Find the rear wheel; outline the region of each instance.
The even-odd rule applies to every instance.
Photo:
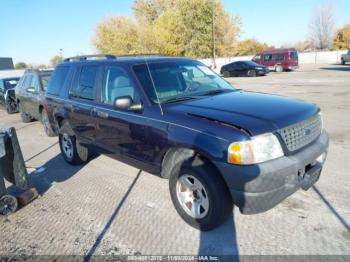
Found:
[[[13,114],[18,112],[18,108],[15,102],[14,101],[10,101],[6,100],[5,102],[6,110],[8,114]]]
[[[55,134],[51,126],[47,112],[45,109],[42,109],[41,114],[41,122],[44,128],[46,134],[50,137],[54,137],[55,135]]]
[[[21,104],[19,101],[18,106],[18,108],[20,113],[21,119],[23,123],[28,123],[32,121],[32,120],[31,116],[24,112]]]
[[[276,65],[275,70],[277,72],[282,72],[283,71],[283,67],[280,65]]]
[[[59,133],[59,143],[61,152],[66,162],[72,165],[77,165],[85,163],[88,161],[89,153],[88,149],[79,144],[79,143],[74,135],[70,135],[69,126],[67,122],[63,122]]]
[[[225,76],[226,78],[231,76],[229,71],[224,71],[223,74],[224,78]]]
[[[229,192],[224,181],[212,166],[199,158],[190,159],[182,163],[178,163],[171,172],[169,180],[169,187],[172,201],[179,215],[191,226],[205,231],[213,229],[225,222],[231,212],[232,214],[233,203]]]

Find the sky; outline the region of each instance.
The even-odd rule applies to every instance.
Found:
[[[133,0],[0,0],[0,57],[13,57],[15,63],[22,61],[33,64],[49,64],[50,58],[59,54],[61,49],[62,55],[66,57],[81,54],[88,54],[96,52],[90,42],[97,24],[112,15],[132,16],[132,6]],[[222,0],[225,10],[230,13],[240,15],[242,23],[242,33],[239,39],[255,38],[270,45],[279,46],[286,43],[292,43],[306,39],[310,17],[315,7],[325,2],[321,0],[270,0],[266,1],[256,0]],[[338,28],[350,23],[350,0],[327,0],[335,5],[335,24]]]

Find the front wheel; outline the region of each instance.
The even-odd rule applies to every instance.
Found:
[[[169,187],[172,201],[179,215],[190,225],[195,228],[206,231],[216,228],[224,222],[232,212],[233,204],[230,194],[225,183],[216,170],[208,163],[196,157],[196,158],[188,160],[182,163],[178,163],[171,172],[169,180]]]
[[[79,143],[74,135],[70,135],[68,123],[64,122],[60,129],[59,138],[59,142],[61,153],[63,156],[66,162],[72,165],[79,165],[87,162],[88,161],[89,153],[88,149]]]
[[[249,77],[256,77],[257,75],[255,70],[249,70],[247,74]]]
[[[20,113],[21,119],[23,123],[28,123],[32,121],[32,120],[31,116],[27,114],[27,113],[22,110],[24,110],[21,104],[22,103],[18,103],[18,108]]]

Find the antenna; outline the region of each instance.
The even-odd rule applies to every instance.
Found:
[[[158,96],[154,81],[152,75],[147,59],[145,55],[143,56],[145,61],[148,72],[149,73],[152,84],[157,100],[161,113],[162,117],[164,115],[163,110],[161,105],[160,100]]]

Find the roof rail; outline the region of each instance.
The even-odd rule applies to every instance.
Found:
[[[170,57],[171,55],[156,53],[138,53],[134,54],[131,54],[119,55],[116,57],[131,57],[146,56],[165,56]]]
[[[97,55],[87,55],[71,57],[64,59],[64,62],[77,61],[81,61],[88,60],[88,58],[102,58],[109,59],[113,59],[117,58],[113,55],[109,54],[99,54]]]

